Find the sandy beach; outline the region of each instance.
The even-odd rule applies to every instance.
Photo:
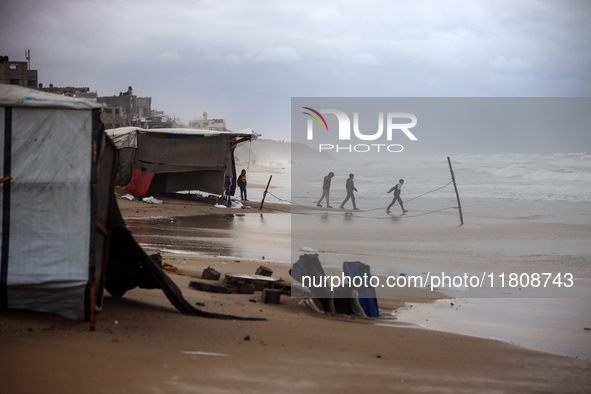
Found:
[[[273,276],[289,281],[289,264],[277,258],[289,243],[290,234],[262,225],[249,227],[249,235],[230,229],[216,230],[230,233],[224,243],[238,245],[234,248],[214,253],[218,240],[211,240],[212,249],[190,252],[160,250],[164,262],[179,271],[169,275],[191,304],[205,311],[267,319],[263,321],[221,320],[185,316],[176,311],[160,290],[133,289],[120,298],[105,296],[103,310],[97,314],[97,331],[90,331],[87,323],[71,321],[57,316],[24,311],[3,311],[0,317],[0,392],[11,393],[146,393],[249,393],[269,391],[292,392],[509,392],[585,393],[591,385],[591,362],[574,357],[566,357],[528,349],[504,342],[430,330],[388,319],[365,319],[321,314],[302,304],[301,300],[283,295],[279,305],[263,304],[260,291],[254,294],[220,294],[198,291],[188,286],[191,281],[199,281],[204,268],[213,267],[223,275],[233,273],[253,274],[260,265],[272,269]],[[260,200],[265,182],[250,183],[252,211],[217,208],[209,201],[191,196],[154,196],[164,202],[160,205],[122,199],[125,190],[117,189],[118,202],[124,217],[138,229],[138,221],[150,218],[184,218],[196,216],[230,217],[237,221],[246,216],[285,218],[293,207],[269,199],[260,210]],[[387,316],[408,302],[430,303],[429,297],[410,290],[378,300],[382,315]],[[261,181],[271,173],[281,181],[286,172],[258,167]],[[151,242],[150,234],[134,234],[141,244]],[[254,241],[260,257],[250,252]]]

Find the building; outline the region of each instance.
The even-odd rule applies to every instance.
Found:
[[[55,87],[51,84],[47,87],[43,87],[43,84],[39,83],[39,90],[42,90],[46,92],[74,98],[97,98],[98,94],[95,92],[91,92],[89,87]]]
[[[42,84],[38,82],[38,70],[30,70],[30,50],[25,51],[27,61],[10,61],[8,56],[0,56],[0,83],[21,86],[59,95],[76,98],[97,98],[97,92],[91,92],[88,87],[55,87],[51,84],[44,88]]]
[[[25,52],[27,61],[10,61],[8,56],[0,56],[0,84],[16,85],[58,95],[76,98],[96,99],[96,103],[102,103],[107,105],[101,112],[101,119],[107,129],[128,126],[148,128],[171,128],[173,123],[170,118],[162,113],[153,114],[151,108],[151,97],[138,97],[133,94],[131,85],[126,92],[120,92],[118,96],[109,96],[99,97],[96,91],[92,93],[89,87],[56,87],[51,83],[47,88],[38,82],[38,70],[30,70],[30,50]]]
[[[125,120],[124,114],[123,113],[123,109],[119,106],[110,104],[106,106],[108,107],[102,109],[101,116],[101,120],[104,125],[106,129],[123,127]]]
[[[151,114],[150,119],[147,123],[149,129],[163,128],[172,128],[174,120],[170,116],[166,115],[163,111],[152,110]]]
[[[120,92],[118,96],[109,96],[97,97],[97,102],[106,104],[109,106],[113,106],[113,109],[120,106],[122,113],[122,126],[137,126],[141,127],[145,124],[146,120],[150,118],[151,114],[151,97],[138,97],[134,95],[131,85],[126,92]]]
[[[38,71],[29,69],[29,62],[27,61],[10,61],[8,56],[0,56],[0,83],[3,84],[17,85],[29,88],[37,89],[38,85]],[[29,55],[29,51],[26,51],[27,57],[28,60],[30,59]]]
[[[203,119],[199,120],[193,120],[189,122],[189,127],[194,128],[206,130],[227,131],[226,127],[226,123],[225,119],[208,119],[208,115],[206,111],[203,114]]]

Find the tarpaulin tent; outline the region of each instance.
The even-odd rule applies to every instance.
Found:
[[[117,169],[117,148],[101,129],[100,105],[92,100],[76,99],[47,93],[16,86],[0,84],[0,170],[2,175],[0,189],[0,309],[26,309],[59,314],[75,320],[90,320],[93,328],[95,310],[101,310],[104,288],[117,298],[134,287],[160,288],[180,313],[204,317],[243,319],[238,317],[200,311],[187,302],[176,285],[150,258],[135,241],[125,226],[114,197],[115,176]]]
[[[110,129],[106,131],[119,150],[120,155],[117,184],[128,188],[138,198],[147,193],[165,193],[188,190],[198,190],[222,195],[226,176],[232,177],[234,186],[236,176],[234,150],[238,144],[256,138],[257,134],[251,131],[235,132],[208,130],[168,128],[158,129],[125,128]],[[235,185],[230,194],[233,195]]]
[[[11,85],[0,85],[0,166],[2,173],[0,220],[2,224],[0,268],[0,308],[28,309],[56,313],[77,320],[88,320],[93,310],[93,300],[102,300],[102,287],[93,285],[105,281],[102,277],[108,243],[107,221],[110,217],[113,198],[113,175],[111,171],[117,160],[115,148],[99,129],[100,105],[92,100],[75,99]],[[98,157],[104,158],[102,166]]]

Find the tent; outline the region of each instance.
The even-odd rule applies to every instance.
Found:
[[[311,306],[320,311],[330,313],[341,313],[373,318],[379,317],[379,309],[375,289],[364,281],[364,277],[372,277],[369,265],[357,261],[355,262],[343,262],[343,276],[349,278],[347,284],[343,283],[334,289],[330,286],[330,281],[326,282],[326,275],[317,254],[305,254],[300,256],[297,262],[293,264],[290,270],[290,274],[296,285],[292,287],[292,296],[306,298],[311,301]]]
[[[100,120],[100,105],[93,100],[77,99],[52,94],[17,86],[0,84],[0,170],[2,175],[0,189],[0,309],[26,309],[59,314],[72,319],[89,321],[94,329],[94,313],[101,310],[104,290],[117,297],[136,287],[161,289],[180,313],[206,317],[257,320],[200,311],[187,302],[176,285],[146,254],[127,230],[119,212],[114,195],[114,190],[118,159],[117,149],[104,132]]]
[[[234,194],[236,176],[234,150],[238,144],[256,138],[257,134],[248,129],[238,132],[192,129],[167,128],[163,129],[144,129],[131,127],[106,130],[119,151],[120,155],[117,176],[117,185],[124,186],[137,197],[150,193],[165,193],[188,190],[197,190],[219,194],[223,194],[226,175],[233,178],[231,194]]]
[[[0,268],[0,309],[14,308],[56,313],[77,320],[89,320],[95,300],[102,300],[102,287],[94,284],[102,283],[108,244],[107,222],[111,215],[114,185],[111,170],[117,162],[116,149],[99,129],[100,105],[92,100],[75,99],[11,85],[0,85],[0,151],[3,155],[0,164],[2,175],[0,220],[2,224]]]

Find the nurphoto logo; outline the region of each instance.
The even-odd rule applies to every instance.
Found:
[[[409,130],[417,124],[417,118],[414,114],[403,112],[387,112],[385,121],[384,118],[384,112],[378,112],[378,128],[377,132],[367,133],[361,131],[359,125],[359,112],[353,112],[353,138],[362,141],[372,141],[375,143],[345,144],[340,144],[320,143],[318,146],[319,152],[325,151],[366,153],[371,151],[378,152],[385,151],[395,153],[402,152],[404,148],[401,144],[392,144],[393,137],[401,132],[411,141],[418,141],[414,134]],[[330,137],[338,138],[338,142],[352,140],[351,125],[350,117],[343,111],[335,109],[322,109],[319,111],[309,107],[303,107],[306,111],[302,113],[308,116],[307,123],[307,140],[314,140],[314,124],[316,123],[322,132],[330,133],[327,121],[322,114],[330,114],[335,115],[338,122],[338,134]],[[410,122],[400,123],[402,119],[410,120]],[[386,141],[380,144],[379,141]],[[386,132],[384,137],[384,128]]]

